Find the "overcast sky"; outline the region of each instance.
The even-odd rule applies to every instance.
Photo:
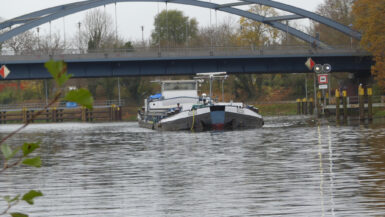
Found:
[[[117,19],[119,35],[123,35],[126,40],[141,40],[142,35],[141,26],[144,26],[144,34],[145,40],[149,38],[152,30],[154,18],[158,12],[158,7],[161,12],[165,7],[165,3],[117,3]],[[2,7],[2,11],[0,15],[3,19],[8,19],[41,9],[68,3],[81,1],[79,0],[0,0]],[[60,34],[68,39],[77,33],[77,23],[82,21],[84,17],[84,11],[76,14],[68,16],[63,19],[59,19],[51,23],[53,32],[60,32]],[[167,8],[182,10],[187,16],[196,18],[198,21],[200,26],[210,26],[210,10],[196,7],[169,3]],[[276,0],[276,1],[288,4],[311,11],[315,10],[317,6],[323,2],[323,0]],[[228,17],[235,21],[239,19],[238,17],[229,15],[228,13],[219,12],[215,15],[215,11],[211,11],[211,18],[212,26],[224,19],[229,19]],[[106,6],[106,11],[111,14],[114,19],[115,16],[115,6],[113,5]],[[237,2],[237,0],[212,0],[213,3],[226,3]],[[43,34],[49,32],[49,24],[46,24],[41,27]],[[300,21],[305,25],[309,22],[306,21]],[[65,36],[63,29],[66,30]],[[243,8],[248,9],[244,5]]]

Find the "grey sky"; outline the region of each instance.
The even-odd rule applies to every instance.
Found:
[[[141,26],[144,26],[144,34],[145,40],[149,38],[153,27],[153,20],[158,12],[158,5],[160,11],[166,8],[164,3],[117,3],[117,19],[119,35],[123,35],[126,40],[141,40],[142,35]],[[2,12],[0,16],[6,19],[12,18],[23,14],[53,6],[80,1],[78,0],[0,0],[2,4]],[[77,31],[77,23],[83,20],[84,12],[82,12],[69,16],[64,19],[59,19],[51,23],[53,32],[59,32],[64,37],[63,29],[66,28],[66,39],[71,38]],[[195,17],[198,21],[200,26],[210,26],[210,10],[196,7],[169,3],[167,8],[181,10],[190,17]],[[277,1],[288,4],[311,11],[315,10],[317,6],[323,2],[323,0],[275,0]],[[216,15],[214,11],[211,12],[212,17],[211,21],[213,26],[214,25],[221,22],[221,20],[230,18],[235,22],[240,18],[218,11]],[[115,6],[113,5],[106,6],[106,11],[115,17]],[[211,0],[215,3],[225,3],[236,2],[236,0]],[[49,24],[42,25],[42,32],[48,35],[49,29]]]

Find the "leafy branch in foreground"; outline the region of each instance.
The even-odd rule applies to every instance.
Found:
[[[2,155],[3,166],[0,170],[0,175],[4,173],[8,169],[21,165],[24,165],[39,168],[43,165],[40,156],[32,157],[28,156],[40,147],[40,143],[24,143],[23,145],[13,148],[9,145],[4,143],[10,138],[25,128],[31,123],[47,109],[59,101],[59,100],[63,94],[63,90],[59,90],[51,101],[41,110],[37,112],[28,120],[23,125],[0,140],[0,148]],[[22,196],[20,194],[13,197],[7,196],[2,197],[7,204],[7,207],[1,212],[0,210],[0,216],[8,214],[13,217],[29,217],[25,214],[16,212],[10,214],[9,210],[21,201],[24,201],[33,206],[35,198],[43,196],[43,192],[31,190]],[[61,87],[73,76],[67,73],[67,65],[62,61],[54,61],[45,62],[45,66],[59,87]],[[92,110],[93,98],[88,90],[82,88],[80,89],[69,91],[64,97],[65,100],[73,102]]]

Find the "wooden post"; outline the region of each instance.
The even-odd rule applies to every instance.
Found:
[[[59,111],[59,115],[58,113],[59,117],[59,122],[63,122],[64,121],[63,116],[63,111],[65,110],[62,109],[57,110]]]
[[[81,120],[82,122],[86,122],[86,116],[85,112],[85,110],[86,112],[85,107],[82,106],[81,109]]]
[[[34,122],[33,116],[34,114],[34,110],[30,110],[28,120],[31,124],[32,123]]]
[[[94,110],[90,109],[91,110],[87,109],[89,118],[89,122],[92,122],[93,120],[93,111]]]
[[[52,110],[52,122],[57,122],[57,117],[56,112],[57,114],[56,108],[55,106]]]
[[[49,109],[46,109],[45,113],[46,111],[45,117],[46,115],[46,122],[47,122],[51,121],[49,119]]]
[[[309,109],[309,114],[312,115],[313,115],[314,111],[314,102],[313,98],[310,98],[309,100],[308,107],[309,105],[308,111]]]
[[[372,99],[372,95],[373,93],[372,88],[368,88],[367,90],[368,102],[368,120],[371,121],[372,121],[373,118],[372,113],[372,103],[373,103]]]
[[[340,93],[338,89],[337,88],[335,92],[336,104],[336,120],[338,124],[340,120]]]
[[[301,100],[299,99],[296,100],[297,104],[297,115],[300,115],[301,113]]]
[[[27,123],[27,110],[24,106],[23,108],[22,111],[22,117],[23,121],[22,119],[23,123]]]
[[[305,115],[309,114],[307,112],[307,100],[308,99],[304,98],[302,100],[302,113]]]
[[[347,120],[348,113],[347,106],[347,91],[345,90],[343,90],[343,108],[344,118],[344,122],[348,121]]]
[[[119,114],[120,108],[118,105],[116,108],[116,121],[117,121],[121,120],[119,118]]]
[[[114,121],[115,106],[116,105],[112,104],[110,110],[110,121]]]
[[[122,106],[119,106],[119,120],[122,121]]]
[[[89,120],[89,115],[88,108],[85,108],[85,121],[88,122]]]
[[[358,89],[359,101],[359,117],[360,121],[364,121],[365,118],[364,113],[365,115],[364,108],[364,87],[363,89],[362,85],[359,85]]]

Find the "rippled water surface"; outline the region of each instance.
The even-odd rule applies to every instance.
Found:
[[[338,126],[325,124],[318,125],[299,117],[265,119],[265,128],[245,131],[211,132],[196,133],[186,132],[159,132],[138,128],[137,123],[83,124],[76,123],[54,124],[38,124],[32,125],[7,143],[14,145],[29,141],[42,141],[42,147],[38,153],[42,158],[44,166],[39,169],[24,167],[10,170],[0,176],[0,195],[22,193],[31,189],[40,189],[45,196],[37,199],[34,206],[20,204],[11,211],[24,211],[35,217],[68,216],[93,217],[120,216],[224,216],[385,216],[385,124],[376,124],[368,126]],[[17,125],[1,125],[0,130],[1,137],[17,127]],[[0,208],[5,205],[0,202]]]

